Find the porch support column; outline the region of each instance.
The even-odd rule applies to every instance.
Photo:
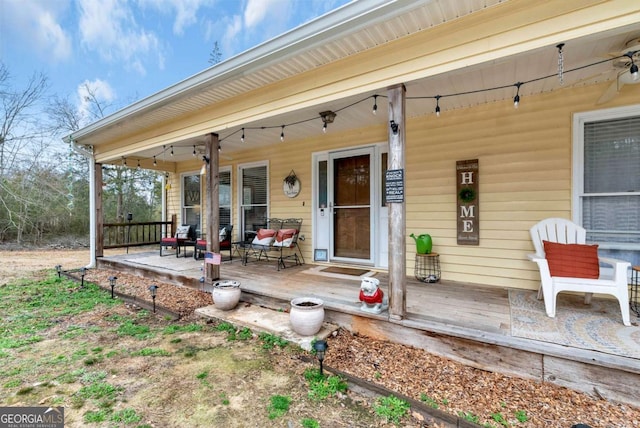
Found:
[[[389,309],[389,318],[395,320],[400,320],[404,318],[406,311],[406,248],[405,227],[406,223],[405,216],[406,210],[404,201],[400,203],[389,203],[389,292],[390,296]],[[389,137],[388,170],[405,170],[405,110],[406,102],[405,97],[406,89],[403,84],[388,87]]]
[[[210,133],[206,136],[205,143],[205,156],[209,161],[205,162],[206,172],[205,176],[206,188],[206,219],[207,251],[219,253],[220,249],[219,234],[220,227],[219,210],[219,139],[217,134]],[[220,278],[220,269],[219,265],[205,264],[206,273],[206,277],[210,279],[215,280]]]
[[[103,203],[103,173],[102,164],[98,163],[94,163],[94,201],[95,207],[94,211],[95,215],[95,258],[103,257],[104,253],[104,226]],[[93,264],[97,260],[92,260]],[[89,162],[93,162],[92,158]]]

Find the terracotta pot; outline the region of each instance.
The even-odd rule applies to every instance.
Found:
[[[324,308],[322,299],[308,297],[295,298],[291,301],[290,318],[290,323],[294,332],[303,336],[311,336],[319,332],[324,321]]]
[[[238,281],[225,280],[225,281],[214,282],[212,293],[213,300],[216,307],[221,310],[230,310],[236,307],[240,299],[241,293],[240,286],[240,282]]]

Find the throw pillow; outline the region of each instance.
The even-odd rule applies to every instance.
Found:
[[[544,249],[549,266],[551,276],[581,278],[597,279],[599,276],[598,245],[572,244],[563,244],[543,240]]]
[[[224,227],[220,229],[219,234],[219,242],[220,242],[224,241],[227,237],[227,231]]]
[[[186,226],[182,225],[184,226],[179,226],[177,229],[176,237],[182,239],[187,239],[188,237],[190,226]]]
[[[297,234],[297,229],[281,229],[277,232],[273,246],[278,247],[290,247],[296,234]]]
[[[260,245],[269,246],[273,241],[275,237],[276,233],[273,229],[259,229],[256,236],[252,242],[252,244],[256,245]]]

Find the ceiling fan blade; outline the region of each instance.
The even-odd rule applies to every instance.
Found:
[[[619,86],[618,90],[620,90],[623,85],[626,84],[635,84],[640,83],[640,79],[638,79],[634,80],[629,69],[627,69],[618,74],[618,78]]]
[[[618,94],[619,90],[618,80],[616,78],[616,81],[612,82],[603,93],[597,101],[596,103],[597,105],[606,103],[612,100]]]

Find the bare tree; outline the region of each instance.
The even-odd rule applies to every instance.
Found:
[[[221,62],[222,56],[222,55],[218,41],[215,41],[213,47],[212,51],[210,53],[208,62],[212,65],[214,65],[220,62]]]
[[[40,73],[36,73],[29,79],[25,88],[15,89],[11,86],[11,75],[5,64],[0,61],[0,179],[4,176],[9,163],[15,162],[19,151],[22,146],[30,141],[43,135],[42,128],[38,127],[33,109],[37,103],[43,99],[48,87],[48,80],[46,76]]]

